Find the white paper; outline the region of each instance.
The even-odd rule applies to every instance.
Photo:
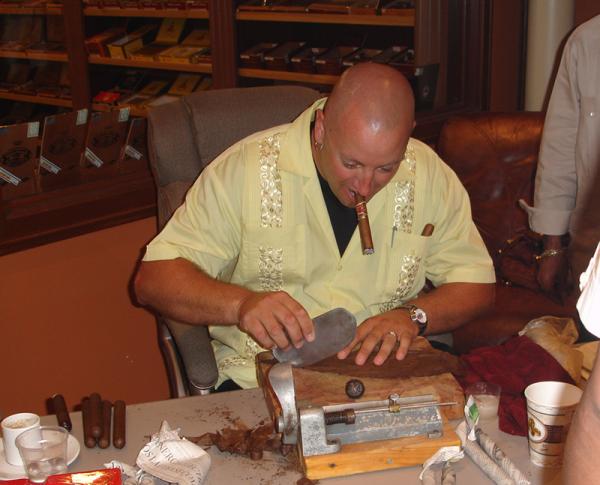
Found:
[[[149,474],[168,482],[177,483],[181,485],[198,485],[202,484],[208,473],[211,463],[210,455],[199,446],[179,436],[179,430],[172,430],[167,422],[163,421],[160,431],[152,436],[151,440],[140,452],[137,458],[136,463],[141,469]]]

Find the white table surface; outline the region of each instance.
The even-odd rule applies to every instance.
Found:
[[[214,432],[226,427],[234,427],[238,421],[252,428],[268,417],[268,412],[260,389],[253,389],[139,404],[127,405],[127,445],[119,450],[111,446],[103,450],[99,448],[88,449],[83,444],[81,412],[70,413],[73,426],[72,433],[81,443],[81,454],[70,467],[68,471],[82,471],[102,468],[104,463],[115,460],[134,465],[138,453],[152,434],[159,430],[162,420],[167,420],[172,428],[180,428],[183,436],[198,436],[207,432]],[[302,476],[288,459],[267,452],[261,461],[253,461],[248,458],[220,452],[213,446],[209,452],[213,461],[206,485],[228,485],[241,484],[264,485],[293,485]],[[498,430],[495,422],[483,423],[482,427],[500,446],[503,450],[531,480],[532,485],[561,485],[560,470],[540,468],[529,463],[527,438],[508,435]],[[368,480],[368,485],[399,484],[420,484],[418,476],[422,467],[410,467],[399,469],[320,480],[322,485],[363,484]],[[465,458],[454,465],[458,483],[472,485],[492,483],[469,458]],[[42,417],[42,424],[56,424],[55,416]]]

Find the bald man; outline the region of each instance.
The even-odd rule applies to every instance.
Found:
[[[224,152],[203,171],[166,227],[148,246],[134,284],[139,300],[169,317],[192,324],[209,325],[219,372],[218,387],[227,380],[242,388],[256,387],[254,357],[261,349],[299,347],[315,338],[312,318],[335,307],[344,307],[355,315],[360,325],[355,340],[337,355],[343,360],[357,347],[354,363],[361,366],[371,357],[378,366],[391,356],[402,360],[416,335],[444,335],[487,309],[493,303],[495,276],[490,258],[471,218],[468,196],[456,176],[427,145],[409,137],[414,127],[414,101],[410,85],[398,71],[379,64],[359,64],[343,73],[329,98],[317,101],[293,122],[249,136]],[[363,256],[354,208],[357,195],[366,198],[374,243],[375,253]],[[436,289],[423,294],[426,278]],[[431,235],[421,235],[427,224],[433,227]]]

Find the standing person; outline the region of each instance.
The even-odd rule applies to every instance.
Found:
[[[535,184],[534,206],[530,207],[522,200],[521,205],[527,210],[531,229],[544,235],[544,251],[539,265],[538,282],[546,292],[555,292],[564,287],[569,260],[575,282],[586,266],[592,255],[599,236],[600,191],[595,187],[596,175],[600,166],[600,15],[576,28],[566,43],[554,85],[545,120]]]
[[[313,317],[337,307],[344,307],[356,316],[359,326],[355,340],[337,355],[345,359],[356,345],[360,349],[353,360],[360,366],[371,356],[379,366],[391,355],[402,360],[416,335],[446,334],[489,308],[493,302],[495,277],[491,260],[471,217],[468,195],[455,174],[427,145],[409,137],[414,127],[414,98],[408,81],[396,70],[379,64],[360,64],[345,71],[328,98],[317,101],[293,122],[249,136],[229,148],[205,169],[189,191],[185,201],[159,235],[148,246],[134,284],[139,301],[176,320],[192,324],[209,325],[219,372],[217,387],[230,379],[243,388],[257,386],[253,357],[264,348],[299,346],[314,339]],[[361,197],[367,201],[375,254],[363,254],[354,206]],[[427,277],[436,289],[420,296]]]

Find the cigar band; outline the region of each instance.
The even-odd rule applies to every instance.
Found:
[[[355,207],[356,213],[357,211],[357,215],[360,219],[361,216],[366,217],[367,215],[367,209],[366,202],[362,201],[364,202],[359,202]]]

